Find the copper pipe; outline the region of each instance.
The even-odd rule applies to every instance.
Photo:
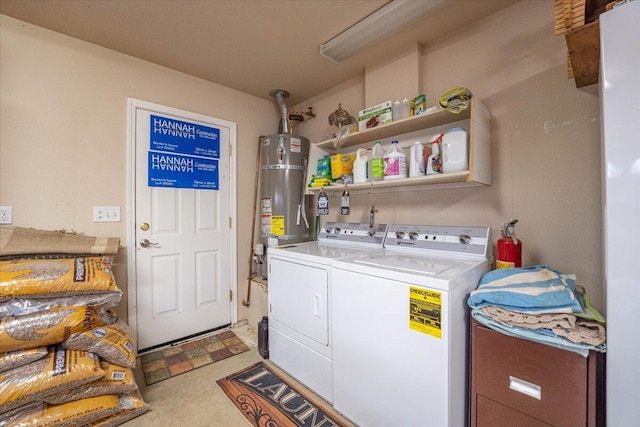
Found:
[[[255,235],[257,208],[258,190],[260,170],[261,157],[263,134],[259,138],[259,147],[256,162],[256,171],[254,187],[254,198],[253,213],[251,237],[249,263],[249,270],[247,288],[247,295],[246,300],[242,300],[242,304],[247,307],[250,307],[251,285],[253,258],[253,248]]]

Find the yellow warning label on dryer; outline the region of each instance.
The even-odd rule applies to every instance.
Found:
[[[442,293],[435,291],[417,287],[410,287],[409,300],[409,328],[439,338],[442,336]]]
[[[272,235],[281,236],[285,235],[285,220],[284,216],[272,216],[271,219],[271,233]]]

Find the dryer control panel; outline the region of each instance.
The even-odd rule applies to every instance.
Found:
[[[402,248],[433,251],[439,251],[449,253],[470,254],[486,257],[490,256],[490,227],[438,226],[398,224],[390,224],[384,244],[385,248]]]

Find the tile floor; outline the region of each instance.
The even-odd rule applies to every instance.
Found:
[[[125,427],[169,426],[192,427],[245,427],[251,425],[229,400],[216,383],[217,380],[262,360],[257,350],[257,334],[255,328],[245,325],[233,328],[234,333],[248,346],[250,350],[154,384],[146,387],[142,370],[138,367],[135,371],[137,383],[144,399],[151,407],[148,412],[124,424]],[[324,403],[326,408],[331,411],[332,407],[300,384],[292,380],[300,389]],[[353,427],[354,425],[345,420],[347,426]]]

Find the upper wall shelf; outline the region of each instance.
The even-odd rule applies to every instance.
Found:
[[[469,133],[469,167],[467,171],[426,176],[355,184],[350,184],[349,189],[389,189],[425,187],[440,188],[455,186],[480,185],[491,185],[490,111],[474,96],[468,109],[458,114],[440,108],[431,112],[401,120],[353,134],[344,142],[343,147],[354,147],[360,144],[416,131],[456,124],[467,129]],[[333,151],[333,139],[314,144],[318,147],[328,152]],[[324,188],[330,191],[341,191],[344,185],[333,185]],[[319,191],[321,188],[309,188],[310,192]]]
[[[441,108],[416,116],[411,117],[351,134],[343,144],[341,148],[345,148],[393,136],[442,125],[461,120],[469,119],[471,115],[471,107],[458,114],[453,113],[448,110]],[[334,149],[333,143],[335,139],[331,139],[315,143],[317,147],[327,150]]]

